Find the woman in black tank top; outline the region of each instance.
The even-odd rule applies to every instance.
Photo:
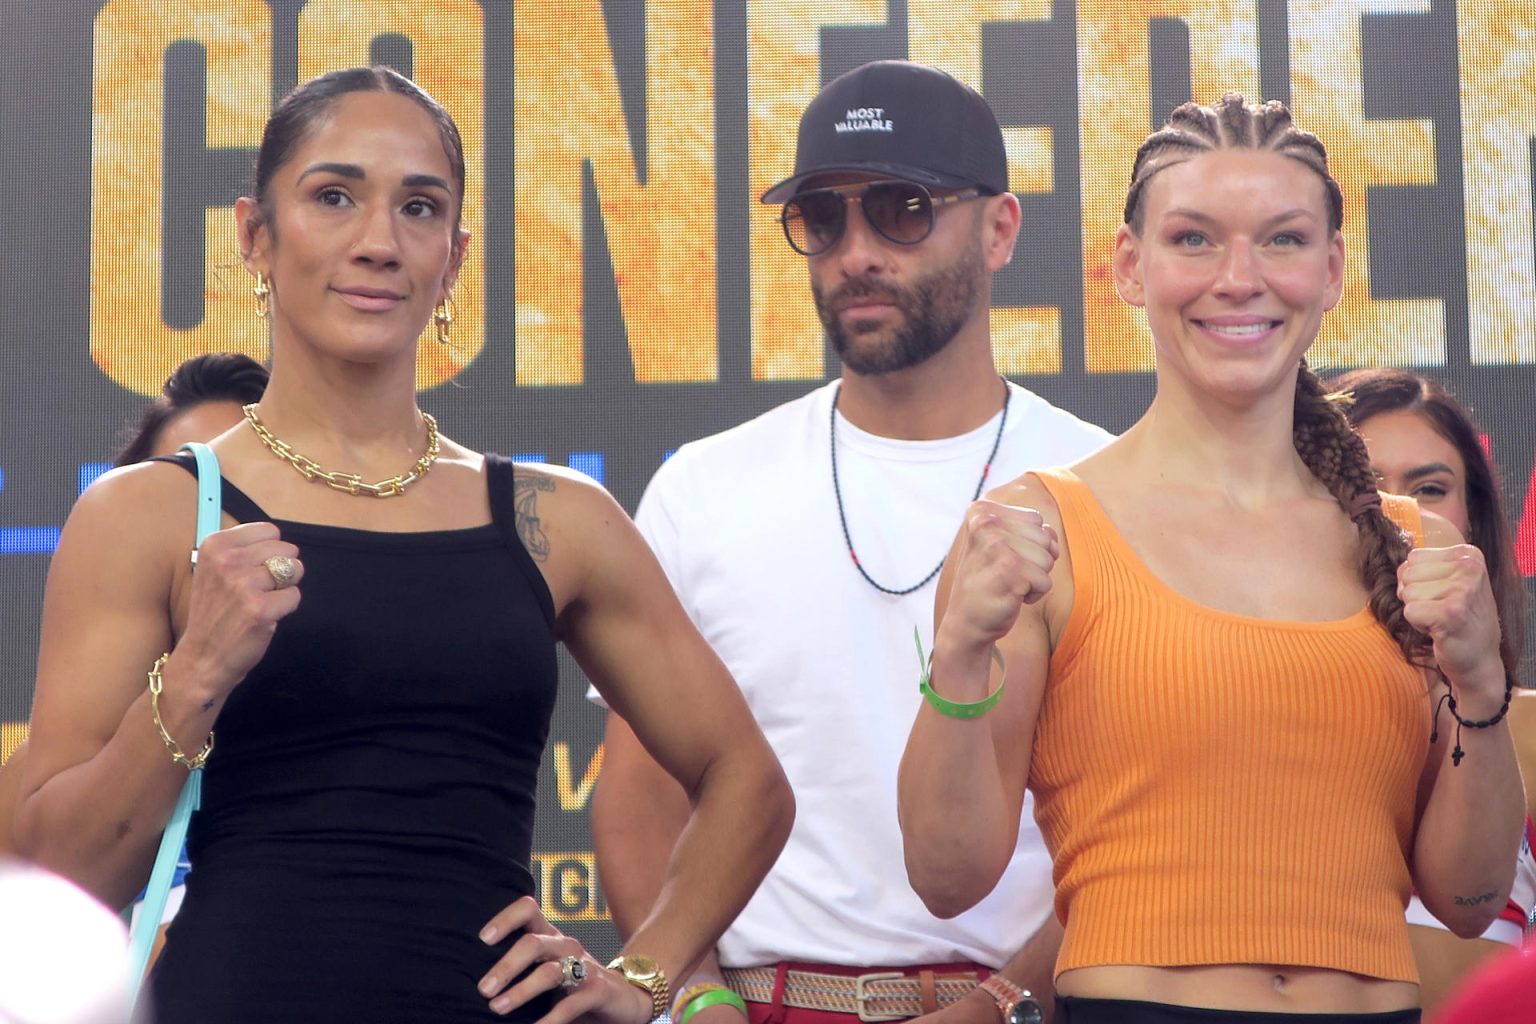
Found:
[[[111,472],[84,494],[67,523],[49,577],[29,762],[16,823],[24,851],[119,907],[143,886],[160,833],[192,762],[207,750],[201,809],[192,820],[187,894],[151,983],[157,1020],[177,1022],[482,1021],[587,1014],[612,1024],[643,1024],[668,1006],[668,978],[684,978],[747,899],[785,839],[793,806],[783,775],[725,670],[696,633],[629,519],[600,487],[576,473],[478,454],[443,436],[416,403],[416,344],[429,318],[447,341],[451,293],[470,239],[459,226],[465,170],[459,133],[442,106],[405,78],[379,68],[332,72],[296,90],[276,109],[264,132],[251,196],[235,206],[241,248],[273,346],[271,383],[241,424],[212,443],[223,469],[223,525],[190,561],[196,471],[188,457]],[[694,798],[697,821],[677,850],[665,896],[626,947],[635,955],[606,970],[538,911],[529,865],[536,776],[554,699],[560,641]],[[145,689],[152,665],[164,688],[155,702]]]

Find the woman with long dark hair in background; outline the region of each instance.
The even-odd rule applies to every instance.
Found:
[[[1437,381],[1403,369],[1356,369],[1326,384],[1363,438],[1383,490],[1412,497],[1423,507],[1445,518],[1482,552],[1501,625],[1500,656],[1506,672],[1519,685],[1528,602],[1504,505],[1498,472],[1483,443],[1481,430],[1466,408]],[[1526,782],[1527,820],[1513,891],[1502,913],[1479,937],[1459,938],[1429,912],[1416,895],[1409,901],[1408,918],[1425,1010],[1433,1010],[1469,971],[1489,958],[1520,944],[1524,926],[1536,897],[1536,858],[1532,852],[1532,815],[1536,802],[1536,691],[1517,690],[1508,715]]]

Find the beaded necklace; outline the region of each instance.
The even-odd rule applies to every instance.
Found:
[[[903,589],[888,588],[873,579],[860,562],[852,541],[840,488],[837,457],[836,426],[836,412],[841,390],[840,384],[832,399],[830,418],[830,443],[832,478],[840,525],[853,564],[864,580],[877,590],[888,595],[901,596],[917,591],[937,576],[943,567],[947,553],[932,570],[917,583]],[[976,501],[982,492],[1004,432],[1011,395],[1011,389],[1005,380],[1005,396],[997,432],[974,492],[970,500]]]

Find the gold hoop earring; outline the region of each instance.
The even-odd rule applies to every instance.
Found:
[[[446,345],[451,343],[450,328],[455,319],[450,306],[450,299],[446,296],[434,307],[432,319],[434,324],[436,339],[439,344]]]
[[[259,320],[267,320],[270,315],[270,300],[271,288],[262,272],[255,272],[256,281],[252,288],[252,292],[255,299],[255,314]]]

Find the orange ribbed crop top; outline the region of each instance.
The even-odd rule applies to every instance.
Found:
[[[1418,981],[1403,917],[1411,886],[1407,863],[1414,823],[1416,787],[1428,752],[1431,710],[1428,686],[1366,608],[1344,620],[1321,622],[1270,621],[1220,612],[1188,600],[1158,580],[1124,541],[1082,481],[1065,469],[1037,473],[1058,504],[1070,553],[1075,594],[1070,618],[1052,656],[1030,764],[1037,818],[1054,861],[1058,913],[1067,924],[1056,973],[1085,966],[1256,964],[1323,967],[1391,980]],[[1414,501],[1383,495],[1384,508],[1401,525],[1422,537]]]

